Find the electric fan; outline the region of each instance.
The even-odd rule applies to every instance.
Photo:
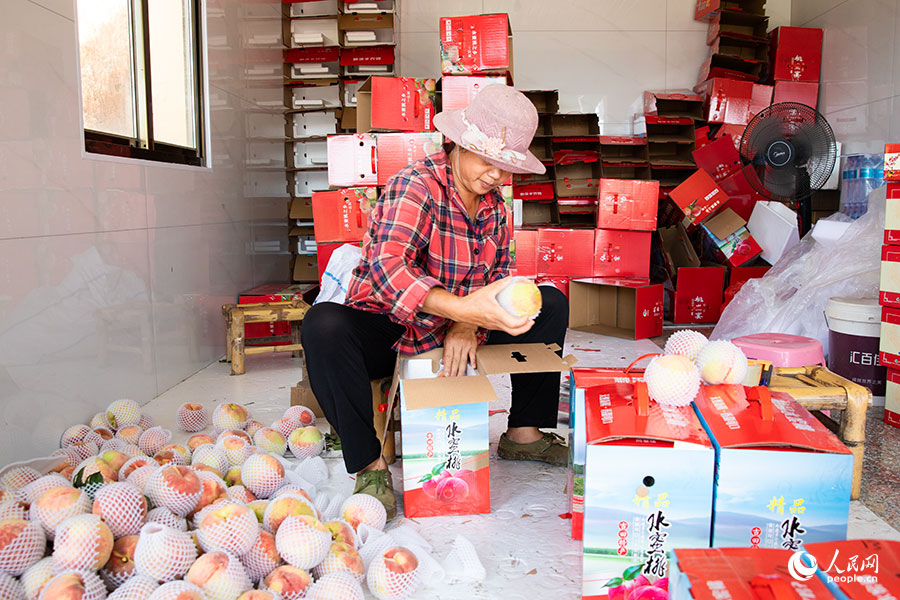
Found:
[[[740,145],[740,153],[744,175],[753,188],[762,195],[772,200],[795,205],[798,210],[801,236],[808,232],[812,225],[810,194],[823,186],[834,169],[837,153],[833,131],[825,118],[812,107],[800,103],[787,102],[774,104],[760,111],[745,128]]]

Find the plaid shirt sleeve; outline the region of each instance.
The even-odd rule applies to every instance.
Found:
[[[500,235],[497,247],[497,257],[494,269],[490,275],[487,282],[489,284],[506,277],[510,276],[511,266],[511,262],[509,252],[510,239],[509,228],[507,218],[507,211],[503,209],[500,216],[498,226],[500,229]]]
[[[388,184],[383,193],[384,211],[371,239],[371,272],[372,294],[384,306],[391,306],[390,312],[398,322],[410,322],[420,326],[431,327],[435,324],[435,317],[420,310],[426,296],[433,286],[443,287],[438,279],[428,275],[417,263],[417,256],[428,244],[432,223],[431,198],[427,186],[413,178],[395,177]]]

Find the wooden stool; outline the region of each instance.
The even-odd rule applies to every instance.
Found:
[[[226,361],[231,362],[231,375],[239,375],[245,373],[244,354],[257,354],[277,352],[293,352],[296,357],[302,349],[300,338],[300,323],[311,306],[298,297],[290,301],[223,305],[222,310],[226,320]],[[269,345],[245,347],[244,328],[245,323],[273,322],[276,321],[290,321],[292,343],[287,345]]]
[[[809,410],[824,424],[835,433],[854,455],[854,462],[851,493],[851,499],[858,499],[860,495],[865,437],[866,410],[872,405],[872,394],[870,390],[820,366],[808,366],[799,368],[781,367],[775,369],[775,373],[768,387],[772,390],[789,394],[802,405]],[[838,410],[842,413],[839,420],[822,413],[821,410]]]

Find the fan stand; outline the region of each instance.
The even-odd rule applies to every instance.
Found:
[[[810,181],[809,174],[805,168],[796,168],[797,176],[797,200],[799,233],[801,238],[807,234],[812,228],[812,219],[811,196]]]

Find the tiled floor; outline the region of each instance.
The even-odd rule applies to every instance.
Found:
[[[492,505],[490,514],[459,517],[438,517],[411,520],[400,517],[389,526],[411,525],[433,546],[433,557],[447,568],[447,576],[418,591],[412,598],[471,599],[501,598],[512,600],[546,596],[565,598],[580,596],[580,544],[568,538],[569,521],[559,518],[566,511],[566,470],[539,464],[505,461],[496,459],[496,442],[506,425],[505,409],[509,407],[508,377],[491,378],[499,399],[490,405]],[[245,376],[230,377],[228,364],[216,362],[150,402],[144,409],[160,424],[173,430],[175,442],[183,442],[189,435],[178,431],[173,419],[177,408],[184,401],[201,402],[210,408],[225,401],[244,403],[263,424],[276,420],[289,404],[289,389],[300,377],[300,361],[285,354],[248,356]],[[876,538],[900,540],[900,533],[883,520],[880,515],[897,527],[897,507],[893,505],[900,490],[897,472],[900,431],[882,425],[874,408],[870,420],[862,501],[851,502],[849,538]],[[651,340],[632,341],[570,331],[565,352],[575,354],[582,366],[625,366],[638,356],[660,350]],[[465,537],[474,544],[487,575],[483,582],[450,582],[450,549],[457,536]],[[331,479],[318,490],[327,494],[349,494],[353,485],[339,458],[329,458]],[[399,462],[391,467],[397,482],[402,479]],[[565,436],[564,425],[557,431]]]

